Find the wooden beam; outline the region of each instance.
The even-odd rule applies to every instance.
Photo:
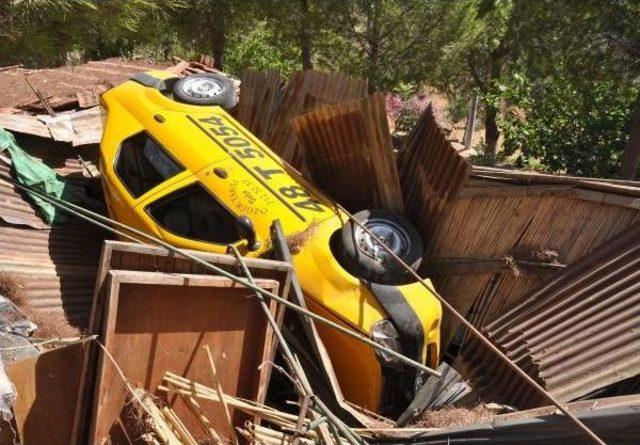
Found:
[[[542,275],[565,269],[566,264],[522,260],[514,259],[510,260],[506,257],[500,258],[488,258],[466,257],[459,258],[433,257],[427,260],[425,268],[430,274],[437,275],[459,275],[478,274],[476,275],[515,272],[514,266],[521,275]]]

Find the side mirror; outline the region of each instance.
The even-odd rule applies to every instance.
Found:
[[[247,240],[249,250],[252,251],[258,250],[260,247],[260,242],[256,240],[256,235],[255,228],[252,222],[246,215],[242,215],[236,219],[236,226],[238,233],[240,237]]]

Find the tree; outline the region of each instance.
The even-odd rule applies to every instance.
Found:
[[[338,53],[344,50],[344,46],[340,49],[340,43],[345,43],[357,52],[346,52],[350,58],[339,63],[343,71],[368,78],[370,92],[392,89],[402,81],[422,81],[427,77],[424,69],[430,58],[429,50],[433,48],[426,37],[436,26],[436,3],[417,0],[347,0],[334,9],[334,34],[338,36],[336,48]]]

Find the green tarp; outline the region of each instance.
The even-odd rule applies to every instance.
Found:
[[[7,151],[10,155],[15,176],[20,183],[33,188],[40,192],[48,194],[58,198],[77,203],[85,201],[86,196],[83,188],[67,181],[52,169],[20,148],[12,134],[0,127],[0,153]],[[53,226],[61,225],[70,215],[34,195],[27,192],[28,196],[37,207],[47,223]]]

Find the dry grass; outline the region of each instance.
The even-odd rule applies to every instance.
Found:
[[[22,307],[24,304],[24,296],[22,290],[22,285],[12,276],[4,271],[0,271],[0,295],[4,296],[15,304],[19,307]]]
[[[77,337],[82,334],[81,330],[71,325],[64,314],[55,312],[45,313],[34,310],[24,296],[23,287],[19,281],[11,275],[5,272],[0,272],[0,294],[4,296],[16,305],[25,316],[38,326],[34,336],[45,339]]]
[[[488,408],[483,404],[471,408],[455,407],[451,406],[437,410],[425,411],[421,417],[415,422],[414,427],[435,428],[442,428],[467,425],[475,423],[489,421],[495,416],[495,411]]]
[[[292,254],[299,253],[302,247],[305,243],[317,230],[319,226],[319,222],[314,221],[311,225],[304,230],[287,236],[285,240]]]

